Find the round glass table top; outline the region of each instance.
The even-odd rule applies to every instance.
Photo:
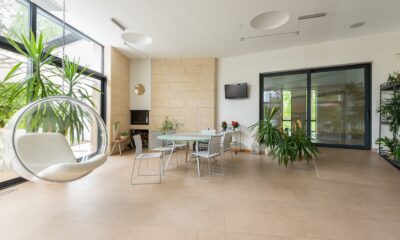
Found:
[[[203,134],[197,133],[183,133],[181,134],[174,134],[164,135],[158,136],[158,139],[162,140],[173,141],[208,141],[212,135]]]

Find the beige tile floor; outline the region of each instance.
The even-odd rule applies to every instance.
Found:
[[[17,191],[0,197],[0,239],[8,240],[21,239],[73,239],[96,240],[147,239],[195,239],[208,240],[219,239],[242,240],[302,240],[307,239],[322,240],[335,239],[365,240],[369,239],[380,240],[400,239],[400,173],[373,153],[369,151],[334,149],[322,149],[322,153],[316,161],[316,165],[305,163],[284,168],[269,157],[242,153],[234,160],[229,160],[227,173],[223,176],[196,178],[194,170],[189,173],[185,167],[170,169],[160,185],[132,186],[128,183],[133,156],[132,152],[121,156],[110,157],[106,164],[84,179],[65,185],[43,185],[28,183],[17,186]]]

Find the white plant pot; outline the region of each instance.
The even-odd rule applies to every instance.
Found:
[[[265,155],[269,156],[272,155],[272,152],[270,147],[265,147]]]

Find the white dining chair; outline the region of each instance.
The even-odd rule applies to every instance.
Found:
[[[230,159],[232,159],[231,145],[232,139],[232,134],[228,133],[224,133],[224,134],[222,138],[221,145],[221,153],[222,157],[221,164],[221,174],[224,175],[225,171],[225,166],[226,168],[225,161],[226,163],[225,153],[227,152],[231,152],[231,156]]]
[[[221,143],[221,148],[222,154],[227,153],[225,152],[231,151],[232,134],[228,133],[224,133]]]
[[[169,155],[164,167],[164,170],[166,170],[169,163],[172,155],[174,151],[175,147],[174,142],[169,143],[168,141],[165,145],[164,147],[164,141],[157,138],[163,134],[160,132],[150,132],[149,137],[149,148],[151,151],[160,152],[162,153],[162,158],[165,159],[165,157],[168,153]]]
[[[134,137],[135,149],[135,156],[132,169],[131,178],[131,184],[133,185],[152,184],[156,183],[160,184],[161,183],[161,179],[163,172],[163,162],[162,153],[160,152],[147,153],[143,153],[142,142],[140,135],[135,135]],[[141,162],[144,160],[155,159],[159,157],[159,170],[160,171],[155,174],[142,174],[141,171]],[[140,176],[146,177],[151,176],[159,176],[159,182],[153,182],[135,183],[133,182],[133,178],[135,169],[135,165],[136,161],[139,161],[139,165],[137,175]]]
[[[208,165],[208,171],[211,176],[211,165],[210,161],[211,159],[215,159],[219,156],[221,156],[221,140],[222,136],[220,135],[213,135],[215,136],[211,136],[209,142],[208,140],[208,145],[207,150],[192,152],[192,156],[196,158],[197,168],[198,172],[198,176],[201,177],[200,166],[200,158],[204,158],[207,159]]]
[[[183,150],[186,149],[187,145],[188,144],[181,142],[177,141],[173,141],[168,144],[171,145],[172,145],[173,142],[175,149]],[[170,131],[166,134],[171,135],[176,134],[176,131],[174,130]]]
[[[202,131],[201,129],[201,134],[204,135],[215,135],[216,133],[216,129],[203,129]],[[199,150],[203,150],[201,151],[207,150],[208,144],[208,142],[204,141],[200,141],[198,144],[198,146]]]

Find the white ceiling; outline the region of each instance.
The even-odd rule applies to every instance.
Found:
[[[111,16],[116,18],[131,31],[147,34],[153,39],[153,44],[138,49],[150,57],[227,57],[321,42],[391,31],[400,30],[400,0],[394,0],[67,0],[67,21],[72,25],[104,45],[110,45],[118,48],[126,55],[132,58],[140,56],[123,44],[120,36],[122,31],[110,21]],[[277,29],[267,31],[252,29],[249,24],[252,18],[261,13],[274,10],[287,11],[291,17],[288,23]],[[302,21],[300,29],[301,35],[281,36],[248,40],[241,43],[240,38],[247,36],[293,31],[297,30],[297,20],[299,16],[327,11],[328,15],[324,18]],[[357,29],[349,29],[350,24],[361,21],[367,22],[364,27]]]

